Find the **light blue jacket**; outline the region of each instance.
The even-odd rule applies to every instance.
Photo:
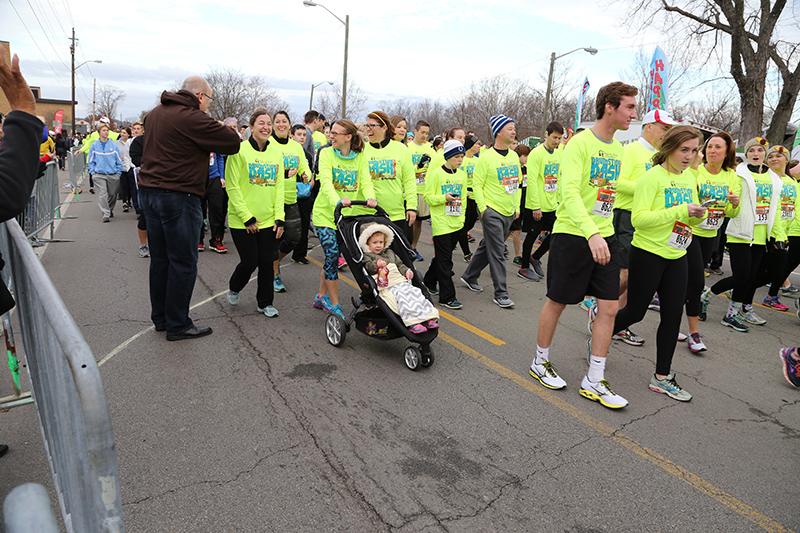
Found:
[[[117,175],[121,174],[123,167],[122,157],[115,142],[109,139],[104,143],[96,140],[90,147],[87,162],[88,170],[90,174],[98,174]]]

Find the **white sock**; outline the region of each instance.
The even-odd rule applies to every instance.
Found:
[[[540,365],[544,362],[549,360],[549,348],[543,348],[537,345],[537,352],[533,362],[534,365]]]
[[[587,374],[588,379],[594,383],[596,383],[604,379],[604,371],[606,363],[606,358],[593,355],[590,358],[590,366],[589,370]]]
[[[727,313],[727,317],[732,317],[736,315],[739,311],[741,304],[736,302],[731,301],[729,305],[729,308]]]

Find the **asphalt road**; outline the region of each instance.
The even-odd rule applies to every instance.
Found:
[[[518,278],[509,258],[509,291],[517,307],[507,311],[492,304],[488,269],[480,280],[487,290],[477,295],[456,284],[463,310],[443,312],[433,367],[412,372],[401,362],[406,340],[381,342],[352,331],[341,348],[333,348],[324,338],[324,313],[311,307],[319,279],[321,248],[310,251],[311,265],[286,264],[281,271],[288,290],[274,299],[281,316],[271,320],[255,312],[255,280],[243,291],[239,307],[229,306],[224,293],[238,257],[233,246],[227,255],[201,253],[192,314],[196,323],[214,327],[211,337],[170,343],[149,324],[148,259],[139,258],[134,214],[118,210],[111,223],[103,224],[93,196],[85,194],[67,210],[78,219],[62,221],[56,233],[77,242],[49,244],[41,259],[97,358],[106,389],[115,432],[125,524],[128,531],[577,531],[800,531],[797,490],[800,471],[800,393],[783,379],[778,348],[798,343],[798,317],[758,307],[768,324],[740,334],[718,324],[727,302],[716,297],[701,331],[710,350],[699,357],[679,344],[673,366],[680,383],[695,397],[683,404],[648,390],[647,384],[654,367],[658,313],[652,311],[633,330],[648,340],[641,348],[613,341],[606,375],[615,390],[631,402],[624,410],[610,410],[577,394],[586,367],[586,313],[574,305],[565,310],[550,355],[569,387],[550,392],[526,374],[535,350],[537,320],[547,287]],[[0,414],[0,439],[12,448],[0,462],[0,498],[22,481],[35,481],[52,486],[32,405]],[[427,261],[432,254],[429,224],[424,226],[420,251]],[[357,294],[343,270],[342,300]],[[455,266],[456,280],[467,265],[458,259]]]

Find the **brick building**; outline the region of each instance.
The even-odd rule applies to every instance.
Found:
[[[44,117],[49,128],[53,127],[55,113],[59,110],[63,110],[63,123],[65,128],[71,130],[72,119],[71,102],[68,100],[52,99],[42,98],[42,87],[31,85],[30,87],[34,95],[36,102],[36,114]],[[0,113],[7,114],[10,110],[10,106],[4,94],[0,91]],[[10,65],[12,55],[9,42],[0,40],[5,50],[5,62]],[[30,84],[30,76],[25,76]]]

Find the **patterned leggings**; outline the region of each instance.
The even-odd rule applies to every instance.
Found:
[[[335,229],[326,227],[316,226],[317,235],[322,246],[325,255],[325,259],[323,268],[326,281],[331,281],[338,280],[338,269],[339,247]]]

